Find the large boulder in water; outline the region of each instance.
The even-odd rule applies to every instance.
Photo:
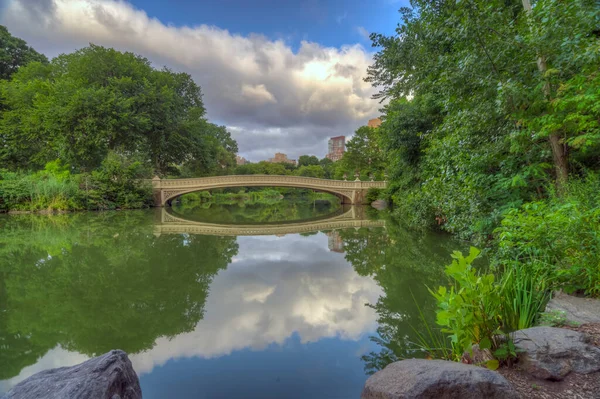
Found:
[[[365,384],[361,397],[363,399],[401,399],[408,398],[431,399],[450,398],[473,399],[477,398],[504,399],[520,398],[518,394],[506,379],[496,372],[481,367],[454,362],[438,360],[410,359],[392,363],[369,378]]]
[[[142,395],[138,378],[126,353],[120,350],[114,350],[75,366],[53,369],[40,372],[24,380],[7,393],[2,399],[95,399],[141,399]]]
[[[538,378],[552,380],[561,380],[571,372],[586,374],[600,371],[600,349],[589,344],[589,336],[579,332],[566,329],[550,327],[534,327],[517,331],[512,336],[518,354],[520,366],[530,374]]]

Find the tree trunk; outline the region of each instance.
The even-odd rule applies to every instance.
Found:
[[[561,136],[557,133],[551,133],[548,139],[552,152],[556,175],[556,185],[560,193],[561,188],[568,179],[568,163],[566,146],[561,143]],[[544,86],[544,94],[547,101],[551,101],[551,89],[549,83],[545,77],[547,70],[547,66],[545,57],[542,53],[538,55],[537,63],[538,69],[545,81]],[[532,10],[530,0],[522,0],[523,6],[527,14],[531,14]]]

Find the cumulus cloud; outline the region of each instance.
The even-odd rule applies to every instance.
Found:
[[[259,34],[241,36],[215,26],[174,26],[150,17],[143,11],[124,1],[108,0],[9,0],[0,20],[16,35],[24,38],[33,46],[51,56],[85,46],[90,42],[143,54],[159,67],[165,65],[175,70],[190,73],[202,87],[209,118],[231,128],[240,143],[240,152],[252,160],[260,160],[272,155],[276,151],[284,151],[294,158],[307,152],[322,156],[326,153],[326,141],[329,136],[342,134],[349,135],[370,118],[377,116],[380,104],[370,98],[374,91],[370,84],[364,82],[367,67],[372,62],[372,54],[358,44],[332,48],[303,40],[296,52],[283,40],[273,40]]]

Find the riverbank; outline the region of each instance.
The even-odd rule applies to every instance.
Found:
[[[57,161],[48,163],[43,170],[31,173],[12,172],[0,169],[0,212],[10,213],[25,212],[53,213],[57,212],[91,210],[135,209],[146,208],[153,205],[151,186],[143,181],[151,173],[140,163],[129,160],[116,154],[111,154],[102,164],[100,168],[88,173],[72,173],[68,167]]]

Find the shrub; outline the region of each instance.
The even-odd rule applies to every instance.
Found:
[[[466,351],[472,353],[474,343],[482,350],[490,350],[497,360],[508,360],[515,355],[515,348],[507,333],[520,329],[532,327],[535,323],[539,314],[544,308],[548,299],[547,274],[538,270],[534,273],[517,263],[509,265],[498,272],[498,277],[493,273],[485,273],[473,267],[473,262],[481,252],[472,246],[467,257],[456,251],[451,255],[454,259],[451,265],[447,266],[445,272],[452,282],[449,288],[442,286],[436,291],[429,290],[437,301],[438,308],[436,318],[437,324],[442,326],[442,332],[449,335],[454,360],[461,360]],[[497,367],[499,362],[491,360],[487,365],[491,368]]]
[[[562,196],[553,195],[545,202],[533,202],[525,204],[520,209],[514,209],[507,213],[500,226],[496,231],[498,239],[498,250],[494,258],[494,263],[499,264],[518,262],[529,270],[545,269],[552,277],[554,288],[562,288],[568,292],[581,292],[587,295],[600,296],[600,195],[600,177],[596,174],[591,174],[586,179],[570,182]]]
[[[365,199],[367,203],[371,203],[381,198],[382,196],[382,190],[377,188],[369,188],[366,195]]]

